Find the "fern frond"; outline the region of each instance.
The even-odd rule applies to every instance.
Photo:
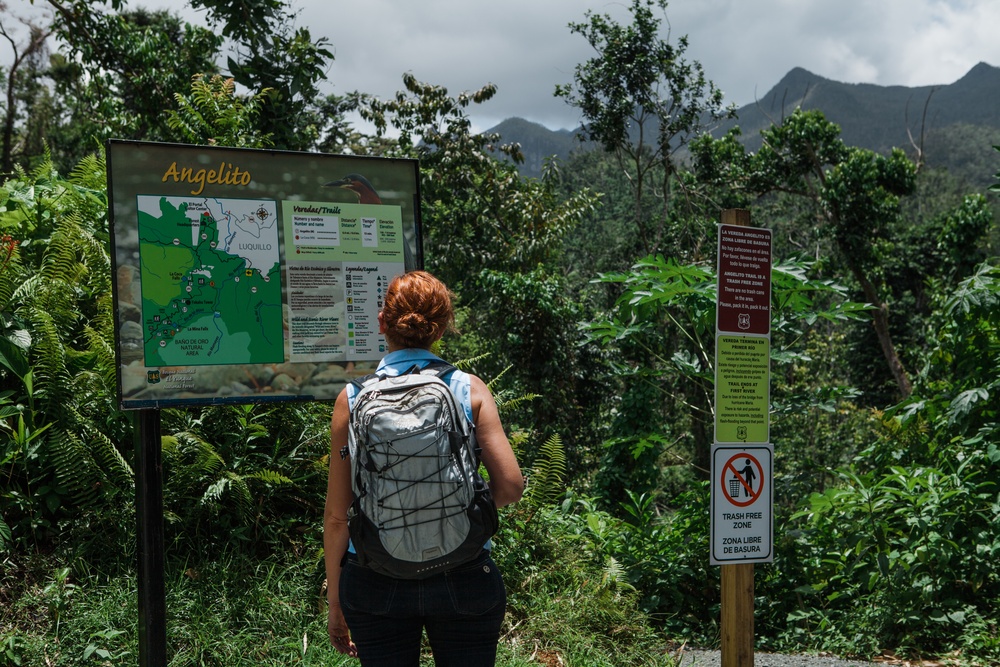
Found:
[[[161,435],[161,453],[164,461],[179,456],[180,443],[177,437],[172,435]]]
[[[110,258],[103,242],[90,233],[86,233],[79,236],[76,242],[77,249],[80,254],[79,260],[86,268],[85,274],[88,279],[85,286],[89,293],[99,298],[103,295],[111,296],[111,280],[112,270]]]
[[[107,176],[105,155],[103,148],[101,150],[84,156],[69,173],[68,178],[72,183],[95,193],[106,192]]]
[[[498,374],[486,383],[491,392],[492,393],[496,394],[497,392],[495,388],[504,375],[509,371],[510,371],[513,365],[508,365]]]
[[[199,468],[209,474],[216,473],[225,469],[226,463],[222,456],[218,453],[212,445],[202,440],[198,453],[198,459]]]
[[[56,418],[64,412],[65,407],[76,402],[72,374],[68,371],[67,354],[60,333],[50,313],[37,307],[32,307],[27,311],[33,338],[33,369],[35,392],[43,404],[40,411],[52,418]]]
[[[627,570],[618,560],[613,557],[609,556],[602,570],[602,585],[607,589],[614,590],[621,589],[632,592],[636,590],[634,586],[627,581]]]
[[[116,355],[114,347],[107,335],[91,327],[88,327],[83,331],[88,343],[88,348],[94,355],[95,359],[94,372],[99,378],[104,389],[109,395],[114,394],[117,390],[116,361]]]
[[[453,365],[460,370],[467,372],[474,367],[476,363],[490,356],[490,353],[485,353],[469,358],[456,361]]]
[[[30,174],[25,176],[36,182],[43,182],[47,183],[52,181],[56,171],[48,146],[46,147],[42,159]]]
[[[221,499],[230,483],[230,479],[223,477],[209,485],[203,494],[200,503],[205,506],[212,507],[219,505]]]
[[[99,465],[103,476],[120,490],[129,490],[134,488],[135,475],[133,469],[115,445],[105,434],[94,431],[91,432],[90,447],[91,453],[94,459]]]
[[[538,394],[525,394],[513,397],[512,392],[504,391],[495,393],[494,397],[501,416],[504,416],[518,409],[523,404],[542,397]]]
[[[73,216],[63,216],[50,238],[40,266],[40,272],[49,281],[56,281],[72,285],[82,282],[81,278],[86,274],[86,267],[78,261],[77,252],[80,236],[77,223]]]
[[[17,303],[30,303],[34,301],[36,296],[44,287],[44,278],[36,273],[36,274],[26,278],[23,282],[14,289],[10,300]]]
[[[528,474],[528,483],[525,496],[529,504],[536,507],[555,503],[565,492],[566,464],[566,457],[561,438],[558,434],[553,434],[541,447],[537,458]]]
[[[74,434],[57,427],[49,430],[45,445],[54,469],[55,476],[61,486],[65,488],[76,504],[87,507],[95,503],[99,496],[100,485],[103,481],[96,464],[82,440]]]
[[[290,478],[276,471],[268,469],[265,469],[245,476],[245,479],[255,479],[270,485],[292,484],[293,482]]]
[[[245,478],[236,473],[228,472],[227,475],[230,481],[229,489],[240,520],[245,523],[254,514],[252,494]]]
[[[191,476],[195,478],[212,477],[220,473],[226,466],[225,461],[211,444],[192,431],[182,431],[173,435],[180,444],[180,451],[186,455],[190,455],[191,461],[190,469]]]
[[[12,306],[12,298],[18,286],[27,278],[19,256],[19,246],[11,244],[8,257],[5,264],[0,267],[0,310],[10,310]],[[6,248],[3,253],[6,254]]]
[[[8,524],[0,516],[0,553],[4,553],[13,542],[12,531]]]

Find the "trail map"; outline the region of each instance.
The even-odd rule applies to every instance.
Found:
[[[137,200],[141,283],[144,362],[149,367],[281,363],[284,355],[277,205],[273,200],[138,195]]]

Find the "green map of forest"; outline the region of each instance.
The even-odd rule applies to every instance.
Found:
[[[187,212],[190,204],[182,203],[176,207],[165,198],[160,198],[160,217],[140,211],[138,217],[140,245],[145,364],[150,367],[238,364],[281,363],[284,357],[281,305],[280,266],[277,260],[263,271],[249,267],[247,259],[222,250],[218,220],[205,209],[194,222]],[[216,202],[222,210],[231,211],[248,203],[236,201]]]

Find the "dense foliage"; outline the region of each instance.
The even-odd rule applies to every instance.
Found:
[[[233,146],[311,149],[420,158],[426,264],[457,291],[461,336],[445,339],[444,352],[490,381],[530,482],[524,502],[507,511],[495,547],[511,592],[500,664],[667,665],[671,640],[713,646],[719,639],[719,570],[708,565],[708,455],[712,441],[716,224],[721,208],[750,208],[754,223],[776,231],[772,280],[771,434],[776,454],[774,563],[757,567],[757,644],[762,648],[871,656],[885,650],[916,655],[950,655],[971,665],[1000,662],[1000,415],[1000,274],[993,195],[968,189],[954,173],[928,169],[900,150],[880,154],[848,145],[820,111],[795,111],[761,133],[761,150],[748,153],[736,130],[718,139],[703,135],[703,118],[728,114],[699,64],[685,62],[686,38],[674,45],[660,38],[662,0],[633,0],[631,26],[591,12],[569,29],[596,49],[559,93],[582,112],[590,148],[527,179],[518,173],[519,147],[473,131],[468,111],[499,93],[493,86],[457,95],[408,75],[394,99],[322,97],[318,87],[333,51],[300,28],[283,0],[199,1],[216,32],[185,24],[169,13],[130,12],[121,0],[104,13],[83,0],[62,0],[52,25],[33,26],[27,35],[56,34],[61,48],[46,61],[41,44],[29,40],[7,73],[0,220],[0,665],[122,663],[136,660],[132,423],[117,408],[105,170],[97,142],[109,135]],[[327,644],[322,606],[321,519],[327,467],[329,404],[169,409],[162,414],[170,638],[174,664],[340,664]],[[355,108],[376,130],[367,137],[344,120]],[[217,71],[223,41],[229,39],[227,72]],[[172,53],[169,69],[149,55]]]

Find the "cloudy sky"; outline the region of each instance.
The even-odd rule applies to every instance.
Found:
[[[507,117],[520,116],[555,129],[576,127],[579,114],[552,94],[556,84],[571,82],[575,66],[594,55],[584,38],[569,31],[568,23],[583,20],[588,10],[628,22],[628,0],[505,0],[498,2],[472,0],[293,0],[300,24],[309,28],[314,38],[325,37],[337,56],[329,71],[327,92],[345,93],[356,89],[387,98],[402,88],[401,75],[410,71],[421,81],[445,86],[451,94],[476,89],[490,81],[498,86],[498,95],[471,113],[477,129],[486,129]],[[726,101],[744,105],[765,94],[792,68],[802,67],[827,78],[845,82],[911,86],[953,83],[980,61],[1000,67],[1000,1],[988,0],[673,0],[668,7],[663,31],[673,41],[685,34],[689,39],[688,59],[701,62],[709,79],[725,92]],[[132,5],[179,10],[188,4],[182,0],[129,0]],[[2,0],[12,9],[30,0]],[[183,10],[190,21],[199,15]]]

